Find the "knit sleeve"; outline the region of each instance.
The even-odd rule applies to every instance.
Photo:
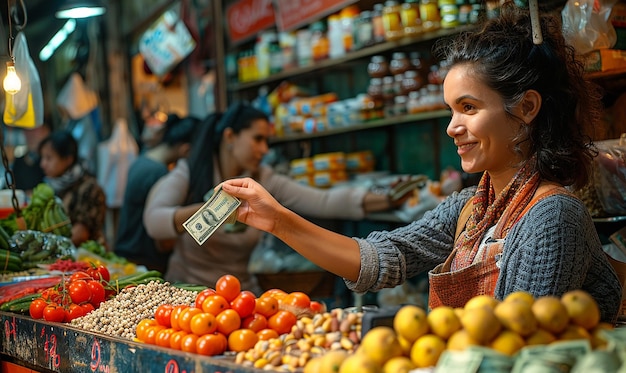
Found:
[[[475,187],[470,187],[448,197],[434,209],[425,213],[422,218],[406,226],[390,231],[371,232],[365,239],[355,238],[360,245],[361,268],[358,280],[354,282],[344,279],[348,288],[356,292],[376,291],[402,284],[408,279],[433,268],[444,261],[452,250],[458,216],[465,203],[475,193]]]
[[[519,222],[514,226],[505,239],[504,249],[500,267],[500,274],[495,293],[496,298],[502,299],[508,294],[517,290],[525,290],[536,296],[561,295],[569,290],[582,289],[590,293],[597,301],[601,309],[602,321],[615,321],[621,301],[621,285],[603,250],[591,218],[588,211],[579,199],[566,195],[555,195],[537,202]]]

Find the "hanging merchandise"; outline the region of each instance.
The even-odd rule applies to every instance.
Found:
[[[39,74],[30,56],[26,38],[22,32],[17,34],[13,48],[13,56],[15,60],[15,70],[21,81],[21,89],[14,94],[5,93],[6,101],[4,115],[4,121],[6,125],[19,127],[32,128],[42,126],[44,119],[44,105],[43,96]]]
[[[143,34],[139,43],[139,50],[151,71],[158,76],[163,76],[173,68],[193,51],[196,46],[196,43],[185,24],[175,12],[170,10],[165,12],[147,31]]]
[[[81,119],[95,109],[98,105],[98,99],[96,93],[87,86],[79,73],[75,72],[70,75],[68,80],[59,93],[56,102],[59,108],[66,113],[70,119],[75,120]]]
[[[596,49],[612,48],[615,44],[617,39],[615,30],[610,21],[610,15],[613,6],[618,0],[607,0],[598,2],[597,0],[589,0],[575,1],[569,0],[563,8],[561,14],[562,16],[563,30],[566,41],[574,47],[578,53],[584,54]]]
[[[138,146],[134,138],[128,129],[127,123],[125,119],[121,118],[116,121],[111,137],[107,140],[102,142],[98,145],[98,157],[97,178],[98,182],[102,187],[106,196],[106,205],[110,208],[117,208],[121,207],[127,182],[127,175],[131,164],[138,155]]]

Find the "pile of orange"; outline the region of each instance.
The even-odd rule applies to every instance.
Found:
[[[309,296],[301,292],[288,293],[278,289],[268,290],[258,298],[251,291],[241,290],[240,280],[232,275],[223,275],[216,283],[215,289],[208,288],[198,293],[194,305],[176,305],[166,304],[158,307],[153,318],[141,320],[136,329],[136,339],[145,343],[208,356],[220,355],[227,351],[239,352],[252,349],[259,340],[268,340],[290,332],[297,320],[297,310],[307,310],[311,313],[324,311],[322,305],[310,300]]]

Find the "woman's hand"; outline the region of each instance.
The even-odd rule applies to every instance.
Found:
[[[279,219],[279,215],[280,210],[284,209],[264,187],[254,180],[250,178],[236,178],[225,181],[221,184],[222,189],[227,193],[235,197],[239,198],[242,202],[237,211],[237,220],[252,227],[271,233],[274,231]]]

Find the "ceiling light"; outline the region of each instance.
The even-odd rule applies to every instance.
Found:
[[[6,92],[13,95],[20,91],[21,87],[21,81],[16,72],[14,62],[7,62],[7,74],[3,81],[3,87]]]
[[[76,21],[73,19],[69,19],[65,24],[50,40],[44,47],[40,52],[39,57],[41,61],[46,61],[53,55],[56,50],[67,38],[76,28]]]
[[[55,14],[56,18],[61,18],[65,19],[70,18],[84,18],[98,16],[104,14],[107,10],[100,0],[68,0],[59,8]]]

